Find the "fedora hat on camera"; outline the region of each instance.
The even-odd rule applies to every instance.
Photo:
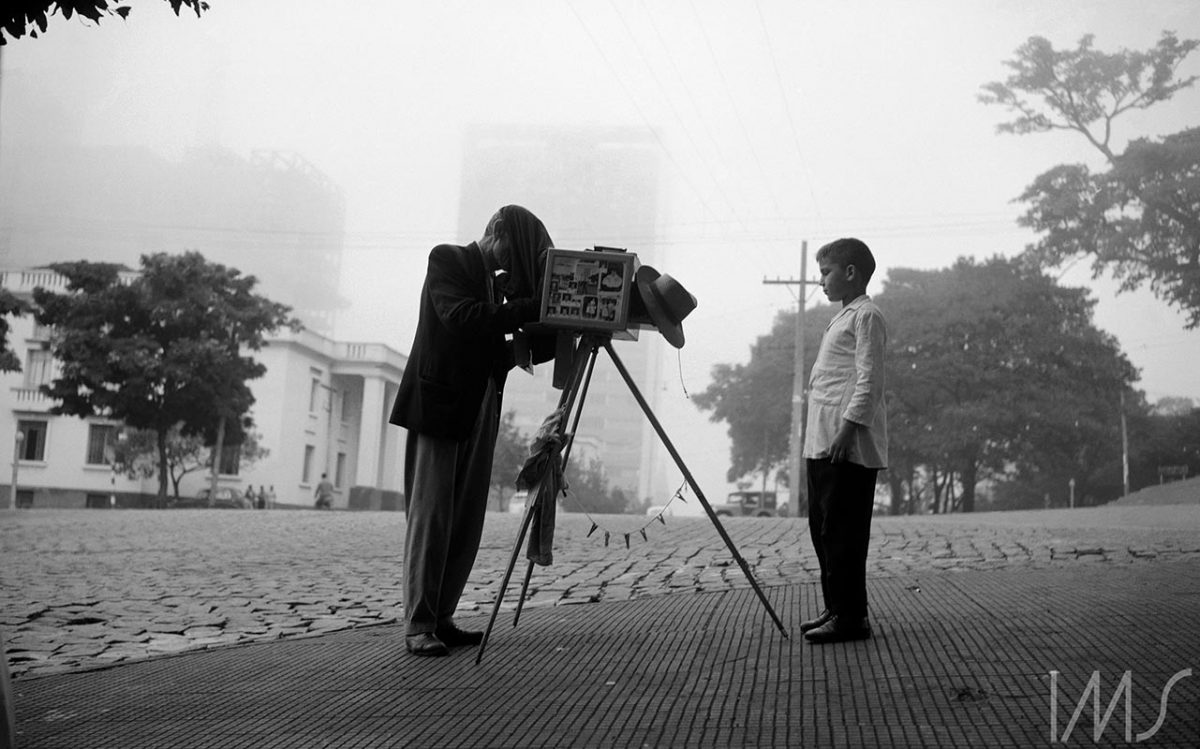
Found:
[[[637,269],[635,278],[638,293],[634,297],[635,302],[631,311],[632,322],[652,325],[657,328],[670,344],[676,348],[682,348],[685,341],[681,321],[697,307],[697,300],[675,279],[669,275],[660,273],[651,266],[643,265]]]

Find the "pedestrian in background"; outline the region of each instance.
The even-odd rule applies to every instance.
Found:
[[[330,509],[332,505],[334,493],[334,485],[327,479],[327,474],[323,473],[315,491],[316,500],[315,505],[317,509]]]
[[[466,246],[443,244],[431,250],[419,304],[419,316],[415,337],[389,421],[408,430],[404,478],[406,503],[405,580],[406,650],[416,656],[446,656],[450,647],[479,644],[483,632],[461,630],[452,619],[475,560],[483,530],[504,382],[524,351],[536,362],[553,357],[553,337],[547,354],[534,339],[534,349],[520,343],[522,326],[538,320],[540,285],[546,252],[553,244],[544,224],[527,209],[512,205],[500,209],[490,220],[481,239]]]
[[[811,643],[827,643],[871,637],[865,584],[866,566],[877,473],[887,465],[887,427],[884,397],[884,361],[887,336],[884,315],[865,292],[877,264],[866,244],[856,238],[841,238],[822,247],[817,253],[821,285],[829,300],[843,305],[825,331],[811,372],[804,453],[807,471],[810,534],[820,566],[824,611],[815,619],[802,623],[800,629]]]

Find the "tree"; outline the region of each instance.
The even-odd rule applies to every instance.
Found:
[[[179,487],[182,480],[187,474],[207,469],[211,465],[214,452],[201,436],[195,435],[183,436],[180,426],[176,425],[168,433],[166,442],[168,471],[172,496],[179,498]],[[118,463],[130,478],[151,478],[157,476],[160,468],[157,433],[149,430],[132,430],[125,440]],[[251,431],[246,431],[239,447],[239,467],[248,467],[267,456],[270,452],[260,445],[258,433]]]
[[[1197,403],[1192,399],[1187,397],[1173,396],[1169,396],[1158,399],[1153,408],[1153,413],[1157,415],[1170,416],[1180,416],[1190,414],[1197,409]]]
[[[1153,409],[1141,409],[1133,414],[1129,421],[1130,449],[1130,483],[1133,490],[1159,483],[1159,468],[1165,466],[1187,466],[1189,476],[1200,476],[1200,409],[1195,408],[1187,409],[1172,407],[1164,408],[1161,400]]]
[[[492,465],[491,484],[495,490],[511,489],[515,487],[518,474],[529,456],[529,440],[515,425],[515,412],[509,411],[504,413],[500,421]]]
[[[610,487],[603,464],[595,458],[589,458],[585,464],[577,458],[573,457],[568,461],[565,473],[565,486],[568,491],[562,502],[563,510],[596,514],[617,514],[638,510],[630,507],[625,491]]]
[[[117,265],[81,261],[50,266],[68,280],[66,294],[34,289],[35,320],[52,328],[51,348],[61,364],[61,373],[41,391],[58,402],[51,412],[83,417],[101,415],[156,433],[159,459],[159,500],[166,498],[168,476],[167,437],[174,427],[184,436],[200,436],[220,454],[223,435],[232,445],[242,442],[244,430],[253,424],[248,415],[254,399],[246,382],[261,376],[266,368],[243,352],[260,350],[266,334],[286,325],[296,330],[300,324],[289,316],[290,308],[253,293],[258,279],[222,265],[207,262],[197,251],[178,255],[156,254],[143,256],[141,274],[123,277]]]
[[[1017,50],[1016,58],[1005,64],[1014,71],[1005,81],[985,84],[979,100],[1015,111],[1015,119],[998,125],[998,132],[1020,134],[1065,130],[1079,133],[1104,156],[1110,170],[1094,173],[1083,164],[1059,165],[1038,176],[1018,199],[1030,207],[1019,222],[1044,235],[1026,251],[1029,261],[1054,267],[1076,257],[1091,257],[1094,278],[1109,270],[1126,291],[1147,284],[1155,294],[1187,314],[1189,329],[1200,325],[1200,128],[1193,128],[1157,140],[1135,139],[1119,154],[1112,145],[1114,120],[1130,111],[1143,110],[1166,101],[1196,82],[1197,76],[1176,78],[1178,67],[1200,42],[1180,39],[1165,31],[1155,47],[1145,52],[1123,50],[1109,55],[1092,49],[1093,36],[1084,36],[1075,50],[1056,51],[1046,39],[1034,36]]]
[[[1083,482],[1111,458],[1096,446],[1119,446],[1119,400],[1136,379],[1136,372],[1111,336],[1095,328],[1091,320],[1094,304],[1086,289],[1059,287],[1052,278],[1017,261],[996,257],[981,263],[963,258],[949,269],[929,271],[893,269],[877,301],[890,320],[887,379],[890,444],[888,461],[907,470],[923,465],[938,508],[974,510],[976,485],[984,478],[1009,478],[1041,470],[1069,470]],[[943,492],[958,489],[959,495],[943,503]]]
[[[759,337],[752,349],[748,364],[718,364],[713,368],[712,381],[705,391],[694,396],[692,401],[702,410],[711,411],[710,421],[728,423],[731,442],[731,460],[726,479],[733,482],[749,475],[769,473],[780,468],[786,469],[788,455],[795,352],[795,328],[797,312],[779,312],[769,335]],[[805,350],[811,353],[805,366],[809,371],[823,332],[836,311],[831,305],[823,305],[805,311]]]
[[[26,303],[5,289],[0,289],[0,372],[18,372],[22,369],[18,355],[10,347],[8,337],[11,330],[10,317],[20,317],[30,310]]]
[[[76,14],[97,24],[105,17],[117,16],[126,19],[131,10],[130,6],[117,3],[110,4],[107,0],[9,0],[4,11],[0,15],[0,45],[6,45],[8,38],[20,39],[28,32],[31,38],[37,38],[39,33],[46,33],[50,17],[60,12],[65,20]],[[210,8],[206,0],[167,0],[177,16],[185,6],[194,11],[197,17]]]

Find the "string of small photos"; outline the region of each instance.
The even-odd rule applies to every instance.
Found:
[[[644,542],[648,542],[648,536],[646,530],[656,521],[665,526],[666,522],[664,515],[676,499],[686,504],[687,500],[684,494],[688,488],[688,483],[685,479],[667,502],[660,508],[659,512],[648,520],[639,528],[628,532],[614,531],[605,527],[593,517],[591,513],[584,509],[584,513],[591,522],[591,526],[585,537],[590,539],[598,530],[603,532],[604,547],[608,547],[613,537],[618,536],[622,537],[626,548],[631,548],[631,537],[635,534],[639,534]],[[690,400],[691,396],[684,381],[682,366],[681,352],[677,350],[677,364],[680,383],[683,392],[684,398]],[[569,491],[569,487],[563,487],[562,492],[565,496]]]
[[[656,521],[665,526],[666,522],[664,515],[676,499],[686,504],[687,500],[684,495],[688,486],[685,480],[666,503],[661,507],[657,514],[651,517],[639,528],[627,532],[623,531],[614,531],[606,527],[595,518],[584,508],[584,513],[591,522],[591,527],[584,538],[590,538],[598,531],[603,531],[604,546],[608,547],[613,537],[623,537],[626,549],[630,548],[632,535],[640,535],[644,542],[648,542],[648,536],[646,530]]]

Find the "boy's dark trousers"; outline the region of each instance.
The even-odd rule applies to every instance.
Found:
[[[809,496],[809,529],[821,570],[821,581],[825,607],[844,621],[857,622],[868,613],[865,583],[867,558],[876,479],[879,470],[848,462],[833,463],[827,459],[807,459],[807,480]]]

